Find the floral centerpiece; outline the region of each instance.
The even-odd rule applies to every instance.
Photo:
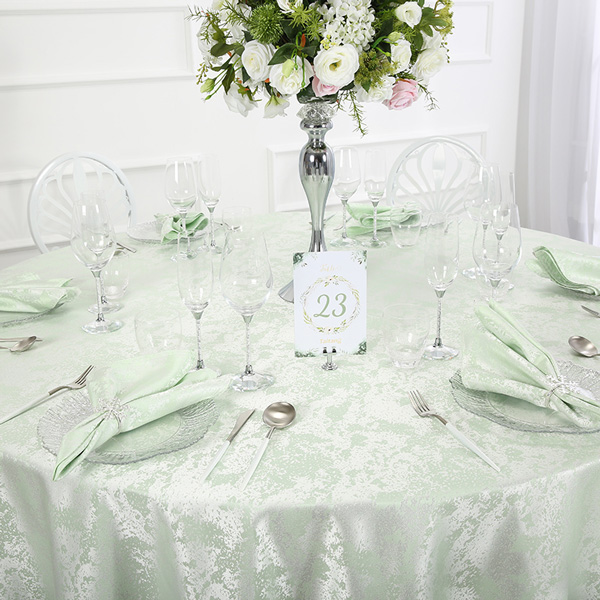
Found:
[[[214,0],[211,9],[192,8],[190,17],[199,21],[198,43],[203,59],[198,72],[198,82],[207,100],[222,91],[227,106],[233,111],[245,115],[264,101],[264,116],[268,118],[284,114],[293,95],[302,103],[320,98],[335,103],[353,116],[360,131],[365,134],[361,103],[378,101],[392,110],[406,109],[423,94],[432,108],[435,103],[428,89],[429,80],[449,61],[444,38],[452,31],[452,0]]]

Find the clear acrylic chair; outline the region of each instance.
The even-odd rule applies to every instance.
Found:
[[[387,192],[388,203],[396,205],[409,201],[417,202],[421,207],[424,215],[434,212],[441,212],[451,215],[458,215],[464,211],[465,198],[470,192],[470,188],[480,184],[480,171],[484,164],[483,158],[473,149],[461,141],[447,137],[431,137],[414,144],[401,154],[395,162],[388,177]]]
[[[109,211],[116,231],[124,230],[136,221],[134,199],[131,187],[123,172],[107,158],[91,153],[72,152],[57,157],[43,168],[36,179],[30,192],[28,207],[28,221],[32,238],[41,253],[49,252],[48,244],[64,245],[70,239],[71,217],[73,200],[86,190],[104,189]]]

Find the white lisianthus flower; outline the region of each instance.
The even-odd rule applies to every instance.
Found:
[[[392,95],[393,89],[392,89],[395,82],[395,78],[389,76],[384,78],[383,82],[377,86],[371,86],[368,92],[361,86],[356,88],[356,99],[360,102],[380,102],[390,99]]]
[[[245,117],[248,115],[249,111],[253,109],[257,106],[256,102],[252,100],[246,95],[242,95],[239,90],[237,85],[233,84],[230,88],[228,93],[224,94],[224,100],[230,110],[238,113]]]
[[[423,44],[422,49],[427,49],[432,48],[437,49],[441,47],[442,41],[442,36],[437,30],[433,30],[433,35],[429,36],[423,33]]]
[[[293,60],[289,59],[284,63],[275,65],[271,67],[269,77],[271,85],[282,95],[295,95],[302,89],[308,85],[313,74],[313,70],[311,65],[305,58],[303,62],[297,55]]]
[[[291,14],[295,8],[302,4],[302,0],[277,0],[277,3],[281,11],[285,14]]]
[[[205,27],[198,32],[197,37],[198,46],[203,58],[203,62],[212,67],[217,67],[223,64],[223,63],[227,57],[225,56],[216,57],[212,55],[210,51],[216,42],[213,41],[210,37],[210,33]]]
[[[264,111],[264,118],[272,118],[276,116],[285,116],[285,109],[289,107],[290,103],[286,98],[272,95],[266,105]]]
[[[355,74],[359,67],[359,56],[355,47],[351,45],[344,45],[342,46],[335,46],[328,49],[319,51],[314,60],[314,66],[315,72],[319,80],[325,85],[332,85],[341,88],[352,82]]]
[[[413,67],[413,74],[420,80],[427,80],[436,74],[447,64],[448,60],[447,51],[443,48],[429,48],[420,53]]]
[[[275,48],[271,44],[266,45],[254,40],[247,43],[241,56],[242,63],[251,80],[258,82],[264,81],[268,76],[270,68],[269,63],[275,52]]]
[[[414,28],[421,20],[422,14],[422,10],[418,3],[414,1],[406,2],[397,7],[394,12],[399,21],[406,23],[409,27]]]
[[[412,52],[410,42],[404,39],[400,39],[395,43],[391,44],[390,48],[391,50],[391,60],[396,72],[398,72],[407,70],[410,64]]]

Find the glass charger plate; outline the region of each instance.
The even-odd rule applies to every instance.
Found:
[[[65,300],[54,307],[38,313],[32,313],[0,311],[0,327],[3,327],[35,320],[44,316],[58,309],[69,301]]]
[[[157,220],[139,223],[130,227],[127,231],[127,235],[134,240],[149,243],[158,244],[162,243],[162,238],[160,234],[160,227]],[[164,243],[176,243],[176,239],[172,241]]]
[[[468,389],[463,385],[460,373],[458,370],[450,380],[454,400],[464,409],[509,428],[528,432],[581,434],[592,433],[600,431],[600,422],[596,417],[596,424],[589,427],[581,427],[569,421],[556,412],[538,407],[528,402],[504,395],[491,392],[484,392]],[[600,374],[595,371],[564,361],[556,361],[565,379],[576,382],[581,387],[590,391],[596,398],[600,398]],[[587,412],[591,419],[595,417],[592,413]]]
[[[213,400],[206,400],[161,418],[136,429],[118,435],[87,456],[86,460],[94,463],[115,464],[126,464],[148,459],[157,455],[171,453],[188,447],[201,439],[216,420],[218,413]],[[85,389],[65,393],[58,403],[48,410],[41,419],[38,425],[38,436],[44,448],[57,456],[64,435],[82,421],[94,412]]]

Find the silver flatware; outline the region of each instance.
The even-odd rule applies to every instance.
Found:
[[[581,355],[589,358],[594,357],[600,355],[597,348],[591,341],[584,337],[580,336],[571,336],[568,341],[569,344],[574,351]]]
[[[454,437],[462,444],[482,459],[489,465],[500,473],[500,468],[473,442],[469,439],[444,418],[438,414],[430,410],[419,390],[411,390],[409,393],[411,404],[416,413],[421,417],[436,417]]]
[[[600,318],[600,312],[594,310],[583,305],[581,305],[582,310],[583,309],[594,316]]]
[[[31,348],[36,341],[36,336],[32,336],[28,338],[24,338],[20,340],[12,346],[0,346],[0,349],[7,349],[13,353],[18,353],[26,351]]]
[[[120,242],[117,242],[116,247],[117,245],[117,249],[123,250],[127,251],[131,253],[135,253],[138,251],[137,250],[131,247],[125,245]]]
[[[296,413],[294,406],[286,402],[276,402],[268,406],[263,412],[263,422],[271,428],[261,445],[257,450],[253,459],[240,485],[240,489],[244,489],[255,471],[265,451],[274,430],[283,428],[289,425],[294,420]]]
[[[255,409],[251,409],[241,413],[238,417],[234,426],[231,432],[217,454],[215,456],[210,464],[205,471],[201,479],[202,482],[205,481],[221,459],[230,445],[232,441],[236,436],[255,411]]]
[[[62,385],[52,389],[45,395],[40,398],[33,401],[0,419],[0,425],[18,416],[43,403],[59,392],[65,390],[76,390],[85,387],[87,378],[89,374],[94,367],[90,364],[80,376],[70,383]]]
[[[6,338],[0,338],[0,342],[12,342],[10,341],[18,342],[22,340],[30,339],[31,337],[35,338],[36,343],[37,342],[41,342],[44,340],[35,336],[24,336],[26,337]]]

